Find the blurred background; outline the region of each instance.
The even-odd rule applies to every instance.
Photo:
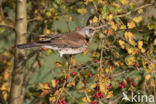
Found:
[[[25,49],[26,55],[29,59],[26,62],[25,68],[20,70],[24,70],[24,75],[27,76],[29,72],[33,70],[32,74],[28,82],[24,99],[23,104],[98,104],[123,104],[127,103],[132,104],[131,102],[125,101],[121,101],[122,97],[122,92],[126,92],[129,98],[132,91],[136,94],[141,93],[140,95],[152,95],[156,98],[156,79],[155,81],[156,73],[156,49],[155,51],[156,43],[156,17],[155,0],[77,0],[27,0],[26,4],[27,18],[28,23],[26,37],[28,43],[38,41],[40,35],[46,35],[55,34],[74,31],[88,25],[98,26],[103,25],[108,25],[101,29],[94,37],[88,48],[83,53],[75,55],[71,58],[72,66],[70,69],[70,73],[68,72],[69,64],[62,59],[57,52],[49,49],[38,48],[30,49]],[[16,22],[16,10],[17,6],[16,4],[17,0],[0,0],[0,93],[2,104],[9,101],[10,86],[12,73],[14,64],[15,44],[15,40],[16,33],[14,29]],[[144,100],[144,104],[149,103]]]

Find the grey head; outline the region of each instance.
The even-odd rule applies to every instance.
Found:
[[[90,26],[85,26],[87,27],[84,27],[77,31],[79,33],[85,37],[89,37],[89,38],[93,37],[93,36],[95,32],[95,28]]]

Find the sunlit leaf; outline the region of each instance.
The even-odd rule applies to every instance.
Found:
[[[124,5],[128,4],[128,0],[120,0],[120,2]]]
[[[134,56],[127,56],[125,59],[127,65],[134,65],[135,61],[136,61]]]
[[[129,29],[131,29],[135,27],[136,27],[135,23],[132,21],[127,24],[127,25]]]
[[[86,14],[87,11],[86,8],[81,8],[77,10],[77,12],[83,15]]]
[[[140,23],[142,20],[142,16],[137,16],[139,17],[134,17],[133,20],[134,21],[137,23]]]

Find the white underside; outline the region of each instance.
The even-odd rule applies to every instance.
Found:
[[[79,48],[61,48],[49,46],[42,46],[43,48],[47,48],[51,49],[56,50],[59,52],[61,58],[64,54],[77,54],[83,52],[87,47],[88,46],[84,46]]]

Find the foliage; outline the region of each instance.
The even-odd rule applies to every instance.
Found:
[[[123,91],[128,93],[140,91],[147,94],[155,94],[156,72],[155,70],[156,66],[156,52],[155,48],[156,44],[156,29],[155,16],[148,15],[147,12],[154,13],[149,11],[146,7],[152,8],[155,2],[151,4],[148,0],[141,0],[144,1],[148,1],[141,5],[130,0],[27,0],[28,33],[26,35],[28,42],[37,41],[39,35],[46,35],[73,31],[89,24],[96,27],[103,25],[107,25],[96,31],[97,32],[88,48],[81,54],[75,55],[71,60],[72,66],[71,66],[59,57],[58,53],[48,49],[29,49],[25,50],[29,56],[33,52],[38,51],[27,61],[27,65],[25,69],[25,77],[32,67],[33,62],[37,62],[37,66],[35,66],[35,70],[28,84],[27,91],[25,95],[25,104],[34,104],[40,102],[46,104],[52,103],[63,104],[67,103],[68,104],[105,104],[114,102],[115,103],[125,103],[124,101],[120,102],[121,101],[117,98],[121,96]],[[3,0],[0,5],[0,54],[0,89],[3,93],[4,100],[8,102],[8,95],[10,91],[10,77],[13,65],[14,41],[14,31],[13,26],[15,23],[15,12],[16,5],[15,0]],[[148,16],[148,19],[144,17]]]

